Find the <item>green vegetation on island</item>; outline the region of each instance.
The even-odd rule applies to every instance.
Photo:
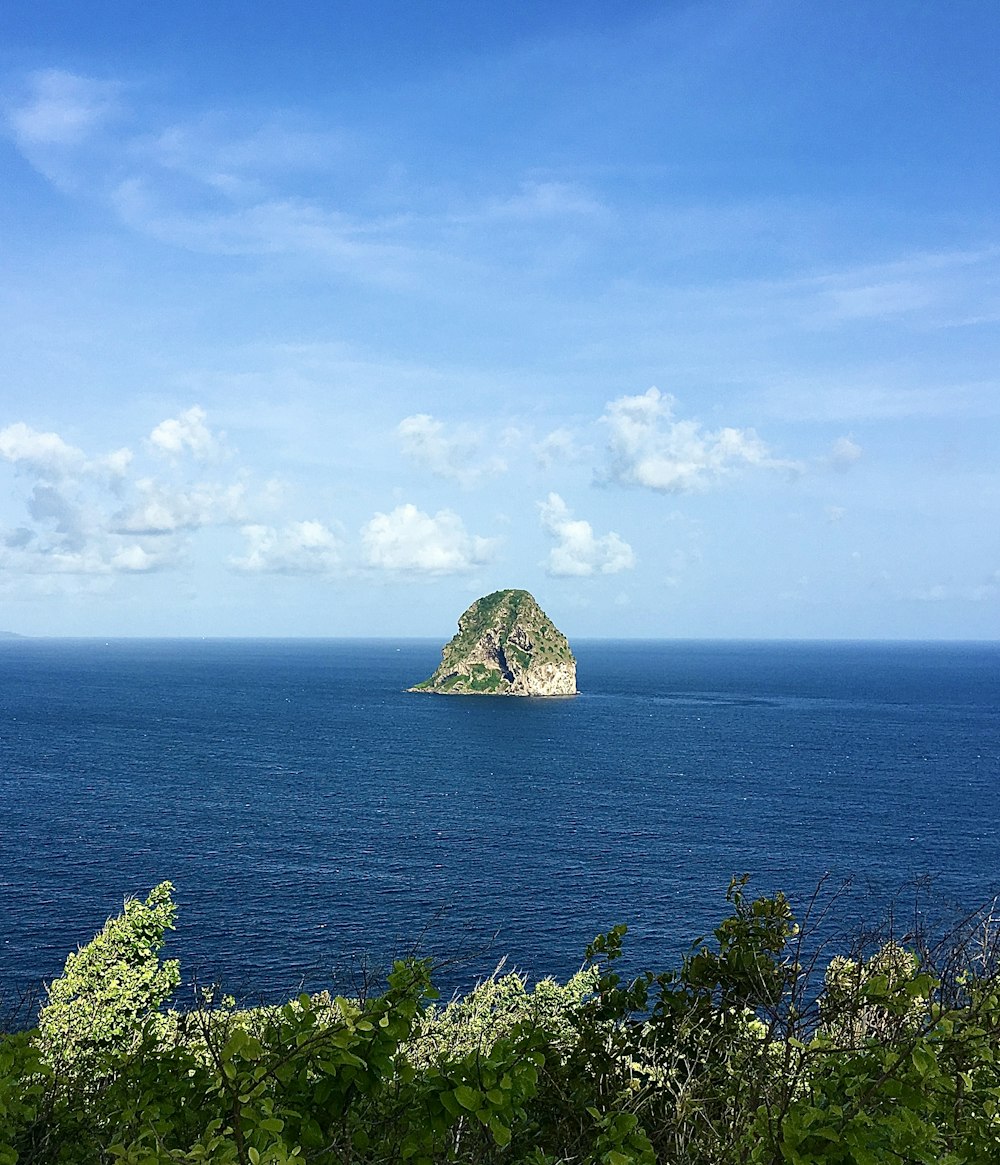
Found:
[[[824,962],[813,938],[802,935],[783,894],[750,899],[745,877],[728,888],[729,913],[711,935],[694,943],[678,968],[624,979],[617,971],[626,927],[598,936],[587,949],[583,969],[564,984],[499,971],[463,997],[438,1005],[427,959],[395,962],[381,993],[366,985],[355,998],[305,994],[280,1005],[242,1009],[216,991],[200,991],[187,1009],[163,1009],[179,980],[177,963],[159,961],[162,940],[176,918],[169,882],[156,887],[145,902],[130,901],[88,946],[69,956],[31,1030],[0,1034],[0,1165],[447,1165],[904,1165],[994,1165],[1000,1158],[1000,943],[992,910],[968,918],[945,939],[889,935]]]
[[[448,694],[539,696],[560,696],[576,694],[576,662],[566,638],[554,625],[529,592],[518,589],[496,591],[475,601],[459,618],[457,634],[442,649],[442,661],[431,677],[408,690]]]

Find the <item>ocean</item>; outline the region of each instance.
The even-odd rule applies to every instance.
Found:
[[[786,892],[803,913],[820,881],[835,938],[893,912],[943,920],[1000,892],[1000,645],[942,643],[577,641],[579,696],[562,700],[409,695],[404,688],[430,674],[439,659],[440,642],[405,640],[9,640],[0,641],[0,1000],[58,976],[67,953],[89,940],[123,901],[170,879],[180,916],[164,954],[180,958],[185,982],[218,983],[242,1000],[277,999],[302,989],[345,988],[398,955],[415,951],[436,958],[436,981],[447,991],[467,987],[503,960],[535,977],[572,975],[593,935],[624,921],[628,967],[664,970],[724,915],[728,880],[746,871],[752,893]]]

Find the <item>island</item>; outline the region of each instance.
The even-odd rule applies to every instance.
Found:
[[[566,638],[554,625],[529,592],[519,589],[507,589],[494,592],[475,601],[458,620],[458,633],[442,648],[442,660],[434,674],[408,691],[456,695],[526,696],[568,696],[576,694],[576,662]]]

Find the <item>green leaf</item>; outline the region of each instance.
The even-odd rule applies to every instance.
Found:
[[[512,1137],[511,1131],[509,1127],[495,1117],[490,1120],[489,1127],[492,1136],[497,1145],[502,1148],[507,1146],[510,1142]]]
[[[450,1091],[440,1092],[440,1099],[443,1107],[453,1116],[460,1116],[464,1111],[456,1098],[454,1092]]]
[[[453,1094],[458,1103],[465,1109],[473,1112],[479,1109],[482,1101],[482,1097],[480,1093],[466,1085],[459,1085],[455,1089]]]

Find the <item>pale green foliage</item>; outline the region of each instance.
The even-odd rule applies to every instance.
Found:
[[[825,972],[822,1011],[825,1033],[844,1043],[856,1043],[865,1039],[890,1035],[907,1022],[919,1019],[925,1000],[919,997],[912,999],[904,1009],[887,1009],[881,1001],[883,995],[893,996],[917,975],[919,964],[917,955],[891,940],[867,959],[851,959],[836,955],[831,959]]]
[[[46,1060],[75,1077],[92,1071],[108,1057],[127,1055],[137,1043],[142,1030],[181,981],[178,961],[161,962],[159,956],[166,931],[174,927],[176,908],[171,900],[172,884],[165,881],[153,889],[145,901],[126,899],[122,915],[109,920],[92,941],[67,957],[62,976],[48,986],[48,1000],[39,1013],[39,1045]]]
[[[471,1054],[490,1051],[499,1040],[510,1038],[517,1028],[522,1026],[544,1030],[550,1043],[567,1045],[575,1033],[567,1015],[596,987],[597,975],[593,968],[584,968],[563,985],[551,978],[542,979],[529,990],[526,977],[518,971],[500,975],[501,965],[489,978],[479,983],[465,996],[452,1000],[445,1006],[428,1008],[422,1018],[418,1033],[408,1049],[409,1059],[417,1066],[461,1059]]]

